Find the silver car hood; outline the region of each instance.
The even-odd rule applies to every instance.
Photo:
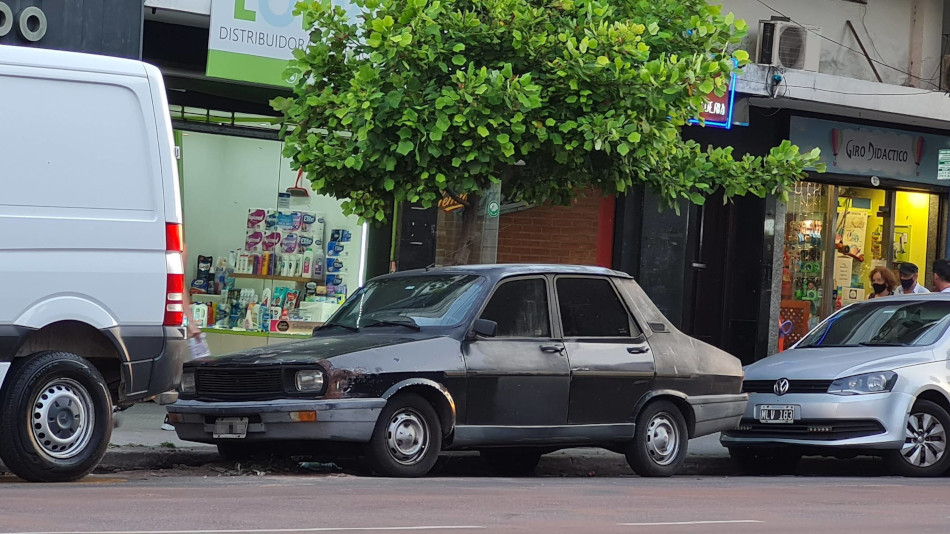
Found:
[[[782,377],[792,379],[835,379],[868,372],[892,370],[907,366],[935,362],[935,357],[930,347],[828,347],[794,349],[779,353],[754,363],[745,368],[745,380],[774,380]]]

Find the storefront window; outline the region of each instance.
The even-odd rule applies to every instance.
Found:
[[[820,320],[823,300],[827,292],[823,290],[823,275],[827,264],[825,244],[829,237],[828,209],[832,187],[804,182],[796,185],[787,205],[786,228],[786,243],[783,260],[782,291],[782,321],[788,333],[785,338],[787,345],[795,342]]]
[[[213,355],[310,336],[313,328],[322,324],[362,282],[365,233],[357,218],[343,216],[340,200],[315,194],[304,176],[297,189],[297,174],[281,154],[283,146],[280,141],[181,130],[175,133],[179,147],[187,261],[186,270],[196,322],[204,329]]]
[[[837,219],[835,237],[834,273],[833,283],[838,293],[833,307],[837,309],[857,301],[863,301],[873,293],[870,278],[871,270],[877,267],[888,267],[885,244],[884,209],[887,199],[887,192],[883,190],[858,188],[840,188],[837,200]]]
[[[786,236],[783,262],[779,349],[790,346],[832,312],[849,304],[868,299],[873,293],[870,275],[873,268],[882,267],[894,271],[895,279],[899,279],[898,269],[902,263],[912,263],[919,268],[919,285],[926,287],[932,278],[930,268],[938,253],[939,197],[931,193],[823,185],[805,182],[796,185],[787,205]]]

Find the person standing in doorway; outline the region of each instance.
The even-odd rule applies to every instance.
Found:
[[[895,295],[895,289],[898,285],[897,280],[892,271],[884,267],[875,267],[870,274],[870,279],[873,290],[873,294],[868,297],[868,299],[890,296]]]
[[[900,282],[900,286],[896,288],[896,294],[918,294],[929,293],[929,290],[922,286],[918,282],[919,270],[918,266],[912,263],[906,262],[900,264],[899,268]]]
[[[934,283],[935,290],[942,293],[950,293],[950,260],[944,259],[938,259],[933,263]]]

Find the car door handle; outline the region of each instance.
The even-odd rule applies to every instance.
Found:
[[[560,353],[564,350],[564,346],[550,345],[540,345],[539,348],[542,352],[549,353]]]
[[[627,347],[627,352],[630,354],[643,354],[649,352],[649,347],[643,346],[635,346],[631,347]]]

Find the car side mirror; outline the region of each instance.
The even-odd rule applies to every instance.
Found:
[[[498,325],[497,322],[484,319],[475,319],[473,326],[472,331],[476,336],[485,337],[495,337]]]

